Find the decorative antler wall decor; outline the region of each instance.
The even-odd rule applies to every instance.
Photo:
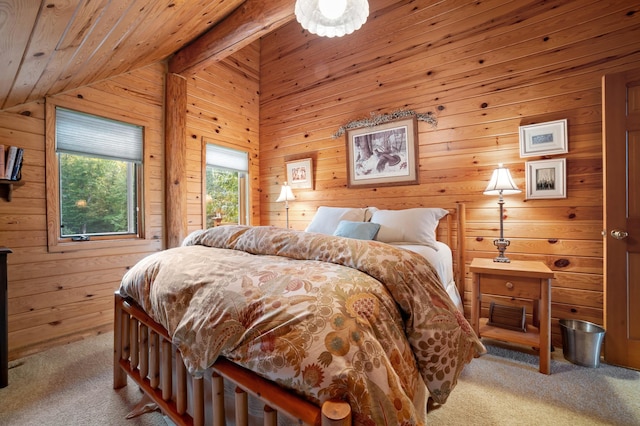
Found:
[[[366,118],[352,121],[341,127],[331,136],[335,139],[344,135],[347,130],[364,127],[372,127],[392,121],[408,117],[416,116],[417,120],[426,122],[430,124],[435,128],[437,125],[437,120],[432,112],[420,113],[410,110],[400,110],[386,114],[376,114],[371,112],[369,118]]]

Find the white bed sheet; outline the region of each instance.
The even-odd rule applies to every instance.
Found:
[[[451,248],[442,242],[436,241],[437,250],[425,245],[399,244],[391,244],[397,247],[403,248],[417,253],[428,259],[434,266],[439,276],[443,286],[460,312],[464,312],[461,298],[455,282],[453,268],[453,260]]]

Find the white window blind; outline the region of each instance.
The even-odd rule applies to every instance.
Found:
[[[143,153],[143,127],[62,108],[56,107],[56,152],[63,152],[71,154],[88,154],[93,156],[107,159],[124,160],[138,163],[142,163]]]
[[[242,172],[248,172],[248,154],[245,152],[210,144],[206,144],[206,161],[207,165],[211,166],[224,168]]]

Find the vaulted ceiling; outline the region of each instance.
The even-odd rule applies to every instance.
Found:
[[[219,59],[292,19],[294,0],[18,0],[0,0],[0,57],[3,68],[0,75],[0,110],[6,109],[112,77],[169,58],[169,71],[180,73],[194,72],[208,61]]]

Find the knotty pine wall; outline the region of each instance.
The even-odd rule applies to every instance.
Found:
[[[14,252],[8,256],[9,338],[9,358],[13,359],[62,343],[111,330],[113,322],[113,294],[126,270],[144,256],[165,247],[164,214],[165,209],[164,190],[164,120],[166,63],[159,63],[119,77],[53,97],[67,106],[98,114],[102,111],[143,123],[149,143],[145,148],[144,183],[148,190],[145,208],[147,212],[148,244],[122,248],[55,253],[47,252],[46,190],[45,185],[45,114],[44,101],[31,103],[0,113],[0,143],[7,145],[15,144],[25,148],[22,180],[14,189],[12,202],[0,197],[0,245],[10,247]],[[188,81],[187,140],[187,206],[189,232],[202,227],[202,142],[207,141],[250,151],[251,209],[253,222],[257,224],[260,220],[258,175],[259,43],[255,43],[219,63],[214,64]]]
[[[602,161],[601,82],[602,75],[640,66],[640,3],[636,1],[567,1],[454,0],[445,2],[370,0],[371,13],[365,25],[353,34],[337,39],[322,38],[306,33],[294,22],[262,38],[260,120],[261,222],[284,226],[284,205],[274,202],[285,178],[285,161],[312,157],[315,169],[315,190],[297,190],[289,211],[292,228],[305,229],[318,206],[371,206],[394,209],[428,206],[452,207],[456,201],[467,204],[466,264],[474,257],[493,257],[498,253],[491,242],[498,236],[498,198],[482,195],[495,166],[501,162],[508,166],[518,186],[525,190],[525,161],[544,157],[519,158],[518,126],[560,119],[568,119],[569,153],[551,158],[567,158],[567,199],[526,200],[524,194],[506,196],[505,236],[512,241],[507,253],[511,259],[541,260],[557,273],[552,290],[553,342],[561,346],[557,318],[576,318],[603,324]],[[347,188],[345,139],[331,137],[336,130],[350,121],[401,109],[435,113],[438,121],[436,128],[419,121],[420,185],[356,189]],[[467,271],[465,285],[465,309],[469,314],[470,276]]]
[[[260,216],[259,145],[258,141],[259,129],[259,80],[260,42],[255,42],[222,61],[211,65],[194,77],[187,80],[187,138],[188,228],[190,232],[202,228],[204,215],[202,197],[205,191],[203,181],[203,144],[209,143],[249,152],[250,206],[250,222],[254,225],[260,225]]]
[[[163,232],[163,168],[164,164],[163,123],[164,64],[158,64],[102,83],[71,91],[53,98],[71,108],[84,109],[93,113],[104,111],[122,118],[144,124],[147,141],[145,152],[145,185],[148,190],[145,202],[147,244],[123,247],[59,252],[47,252],[47,232],[45,170],[45,100],[27,104],[0,113],[0,144],[21,146],[25,149],[21,182],[15,185],[12,202],[0,198],[0,245],[8,247],[14,252],[8,256],[8,276],[9,358],[13,359],[55,345],[112,329],[113,315],[113,294],[126,270],[145,255],[162,248]]]
[[[495,165],[503,161],[511,170],[518,185],[524,189],[524,159],[519,158],[518,125],[567,118],[569,122],[568,199],[526,201],[523,195],[506,196],[505,234],[512,241],[507,254],[514,259],[540,259],[557,272],[552,293],[552,316],[556,318],[577,318],[602,323],[603,271],[602,222],[601,75],[640,67],[639,2],[619,1],[496,1],[399,2],[370,0],[371,13],[365,27],[341,39],[322,39],[305,33],[294,21],[188,81],[187,139],[188,223],[190,232],[202,226],[202,143],[206,140],[251,150],[251,215],[254,224],[284,226],[284,206],[274,202],[284,178],[284,161],[312,157],[315,169],[315,190],[298,190],[290,210],[292,227],[303,230],[319,205],[374,205],[384,209],[429,206],[451,207],[458,201],[467,204],[467,263],[475,256],[494,257],[492,241],[497,235],[497,199],[481,195]],[[152,212],[152,242],[146,249],[59,253],[47,253],[44,154],[44,101],[31,103],[0,113],[0,143],[21,145],[26,149],[22,180],[10,203],[0,198],[0,244],[14,249],[9,258],[9,342],[11,359],[69,340],[112,329],[112,294],[126,268],[143,256],[158,249],[163,236],[163,105],[165,64],[156,65],[63,95],[64,99],[147,119],[158,143],[144,157],[153,165],[146,174],[154,195],[144,206]],[[340,126],[373,113],[387,113],[401,108],[437,114],[437,128],[419,122],[420,185],[370,189],[346,189],[345,139],[330,137]],[[554,325],[554,344],[559,345],[558,327]]]

